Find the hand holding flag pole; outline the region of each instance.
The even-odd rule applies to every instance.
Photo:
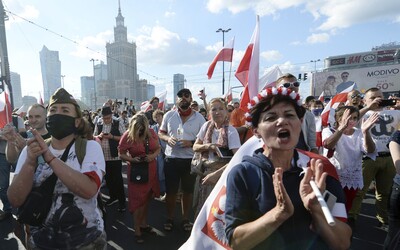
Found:
[[[314,180],[310,180],[310,184],[313,190],[313,191],[317,197],[318,201],[320,204],[324,215],[327,222],[330,226],[334,226],[335,225],[335,221],[330,211],[328,206],[323,197],[319,189]]]

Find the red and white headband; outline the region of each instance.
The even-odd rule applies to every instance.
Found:
[[[295,100],[298,106],[302,106],[302,101],[300,95],[290,89],[283,87],[281,87],[277,88],[273,87],[271,88],[263,89],[259,94],[258,92],[257,96],[253,97],[247,105],[248,111],[245,115],[246,123],[246,125],[251,126],[252,124],[252,116],[250,112],[253,107],[268,96],[275,95],[289,96],[291,99]]]

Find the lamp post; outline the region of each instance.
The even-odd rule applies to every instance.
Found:
[[[65,75],[61,75],[62,84],[62,88],[64,88],[64,79]]]
[[[95,61],[98,61],[98,59],[92,59],[94,58],[90,59],[91,62],[92,60],[93,68],[93,73],[94,89],[94,98],[95,106],[94,110],[98,109],[97,108],[97,93],[95,77]]]
[[[217,32],[222,32],[222,45],[224,48],[224,34],[230,31],[232,29],[230,28],[229,28],[225,30],[221,28],[220,28],[215,32],[219,33]],[[222,95],[224,95],[224,89],[225,81],[224,72],[225,74],[224,69],[224,61],[221,63],[223,63],[222,66],[223,71],[222,84]]]
[[[314,63],[314,74],[316,71],[316,66],[317,62],[322,61],[319,59],[315,59],[317,60],[312,60],[309,62]]]

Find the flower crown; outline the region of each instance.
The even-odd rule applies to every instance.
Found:
[[[296,101],[298,106],[302,106],[302,101],[300,95],[290,89],[283,87],[281,87],[277,88],[273,87],[271,88],[263,89],[259,94],[258,92],[257,96],[253,97],[247,105],[248,111],[245,115],[246,123],[246,125],[251,126],[252,124],[252,120],[251,109],[262,100],[266,98],[267,96],[276,95],[288,96],[292,99]]]

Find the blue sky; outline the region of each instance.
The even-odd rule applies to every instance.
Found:
[[[260,76],[269,68],[278,65],[284,73],[289,72],[296,74],[313,71],[315,66],[310,60],[322,59],[316,65],[317,70],[323,68],[323,58],[341,54],[369,51],[374,46],[396,41],[400,32],[400,0],[331,0],[327,1],[315,0],[288,0],[284,1],[268,0],[152,0],[144,1],[120,0],[122,12],[128,31],[128,39],[137,43],[138,72],[141,79],[146,79],[156,86],[156,94],[170,89],[167,99],[172,102],[172,78],[175,73],[185,74],[187,87],[196,92],[205,86],[208,97],[221,96],[222,63],[218,63],[212,79],[208,80],[206,74],[209,65],[222,45],[222,34],[214,32],[219,28],[233,29],[225,35],[225,43],[235,35],[235,49],[231,71],[235,71],[249,42],[255,26],[256,14],[260,14]],[[118,11],[118,0],[3,0],[6,11],[10,11],[6,27],[10,68],[21,75],[22,93],[37,97],[42,89],[39,52],[45,44],[49,49],[59,51],[66,88],[76,97],[80,98],[80,77],[93,75],[91,57],[105,61],[105,42],[113,42],[113,29]],[[21,19],[13,14],[20,16],[76,42],[72,42]],[[301,92],[306,96],[309,92],[309,85],[307,80],[301,87]],[[232,72],[230,85],[235,87],[240,85]],[[225,73],[227,87],[228,83],[229,73]],[[225,62],[225,69],[229,70],[230,64]],[[239,93],[234,93],[234,97],[238,97]]]

